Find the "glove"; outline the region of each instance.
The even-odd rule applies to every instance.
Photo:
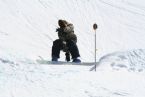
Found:
[[[63,32],[63,29],[59,28],[58,29],[57,27],[56,32]]]

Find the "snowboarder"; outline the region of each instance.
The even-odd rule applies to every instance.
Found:
[[[65,20],[60,20],[62,19],[58,20],[59,29],[58,27],[56,30],[57,33],[58,31],[58,35],[59,39],[55,39],[57,40],[53,41],[52,52],[52,61],[58,61],[58,58],[60,58],[60,52],[62,49],[65,53],[66,51],[66,60],[69,61],[69,53],[71,54],[73,61],[71,62],[81,62],[81,60],[79,58],[80,56],[78,48],[76,42],[77,44],[77,38],[75,34],[74,33],[74,28],[73,24],[69,23]]]

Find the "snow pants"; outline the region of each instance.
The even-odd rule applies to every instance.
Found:
[[[79,57],[80,57],[79,51],[77,45],[74,41],[70,40],[66,40],[66,45],[68,49],[68,50],[70,53],[72,57],[72,59]],[[54,41],[53,40],[52,53],[52,58],[55,57],[60,58],[60,51],[63,50],[63,41],[59,39],[58,39]]]

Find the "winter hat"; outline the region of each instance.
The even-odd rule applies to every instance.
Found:
[[[62,28],[66,27],[67,21],[65,20],[60,19],[59,21],[58,19],[58,25]]]

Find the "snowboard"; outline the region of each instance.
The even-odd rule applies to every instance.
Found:
[[[94,62],[81,62],[77,63],[73,62],[61,61],[50,61],[42,59],[39,59],[35,61],[39,64],[53,65],[79,65],[86,66],[90,66],[94,65]]]

